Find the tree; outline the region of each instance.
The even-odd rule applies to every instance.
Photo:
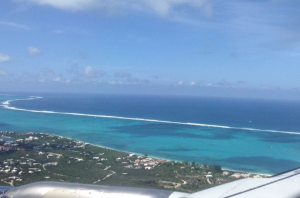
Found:
[[[211,165],[209,168],[213,171],[218,172],[222,172],[222,169],[220,165]]]
[[[193,161],[191,165],[194,167],[196,166],[196,163]]]

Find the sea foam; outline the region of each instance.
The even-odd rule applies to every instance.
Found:
[[[41,99],[44,97],[34,96],[30,96],[29,98],[23,99],[19,99],[9,100],[2,102],[2,106],[7,109],[14,110],[30,112],[37,113],[54,114],[69,115],[78,116],[93,117],[102,118],[115,119],[130,120],[135,121],[152,122],[168,124],[187,125],[191,126],[208,127],[215,128],[230,129],[248,131],[264,132],[273,133],[280,133],[294,135],[300,135],[300,132],[286,131],[276,130],[260,129],[252,128],[236,127],[220,125],[215,125],[198,123],[184,122],[167,121],[163,120],[149,119],[140,118],[124,117],[107,115],[89,114],[78,113],[68,112],[60,112],[44,110],[34,110],[18,108],[9,105],[14,101],[28,100],[32,100]]]

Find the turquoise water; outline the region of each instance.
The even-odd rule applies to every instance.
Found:
[[[225,168],[244,171],[273,174],[296,167],[300,165],[300,135],[297,131],[298,122],[290,123],[290,130],[284,131],[284,127],[274,129],[266,125],[262,127],[261,123],[257,124],[260,128],[252,129],[256,127],[250,122],[248,117],[245,118],[247,125],[242,126],[242,119],[235,125],[226,128],[224,124],[234,123],[234,119],[226,118],[228,123],[221,123],[215,117],[223,113],[215,114],[213,121],[206,123],[215,126],[188,124],[189,120],[183,120],[179,117],[172,115],[168,118],[165,111],[156,116],[155,112],[148,113],[145,106],[143,110],[144,114],[139,114],[143,105],[136,109],[126,113],[123,106],[124,100],[110,100],[113,116],[120,116],[107,118],[100,115],[110,115],[107,105],[103,111],[92,107],[97,105],[101,99],[93,96],[77,97],[56,95],[54,99],[47,95],[40,99],[10,102],[9,106],[17,109],[7,109],[4,104],[0,109],[0,130],[6,130],[18,132],[45,132],[60,135],[119,150],[149,155],[172,160],[212,164],[218,164]],[[20,95],[9,96],[0,94],[1,103],[8,100],[20,98],[28,98],[28,96]],[[172,108],[180,109],[180,103],[174,103]],[[131,108],[139,106],[138,102],[134,101]],[[194,118],[191,123],[202,123]],[[66,113],[81,113],[75,115],[65,114]],[[289,111],[290,116],[296,116]],[[250,120],[256,120],[254,115]],[[163,103],[158,100],[153,102]],[[90,111],[86,106],[91,106]],[[202,112],[206,111],[202,106]],[[70,102],[71,97],[74,101]],[[165,110],[169,112],[170,108]],[[35,110],[35,112],[26,110]],[[148,104],[155,106],[160,105]]]

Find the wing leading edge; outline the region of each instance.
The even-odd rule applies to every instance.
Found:
[[[105,186],[82,184],[74,183],[52,182],[38,182],[10,189],[0,196],[2,198],[55,198],[69,198],[73,197],[88,198],[300,198],[300,166],[299,168],[268,178],[253,178],[243,179],[201,191],[192,194],[163,190],[139,188],[111,186]]]
[[[279,174],[269,178],[253,178],[243,179],[226,184],[215,187],[185,196],[185,198],[300,198],[300,167],[295,169]]]

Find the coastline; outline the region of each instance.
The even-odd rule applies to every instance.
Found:
[[[132,152],[124,150],[119,150],[111,147],[107,147],[102,145],[95,144],[80,140],[68,137],[68,136],[57,135],[55,134],[43,132],[37,133],[39,134],[45,134],[57,137],[64,138],[69,139],[67,140],[81,142],[97,147],[101,149],[108,149],[113,151],[125,153],[129,155],[130,154],[132,154],[140,156],[144,156],[145,154],[144,152],[144,154],[136,152]],[[238,173],[236,174],[250,175],[255,176],[268,177],[272,176],[272,175],[264,173],[248,172],[246,171],[236,170],[224,167],[221,167],[222,171],[224,172],[228,171],[229,172]],[[182,163],[182,161],[175,160],[167,158],[159,157],[160,156],[148,155],[146,156],[157,160],[162,160],[170,162]],[[37,132],[27,132],[35,134]],[[209,164],[207,165],[211,165],[213,164]],[[201,165],[200,163],[199,165]]]
[[[144,154],[122,151],[103,146],[82,141],[71,138],[44,132],[39,133],[35,132],[20,133],[7,131],[1,131],[2,135],[12,139],[8,141],[0,140],[0,152],[1,152],[0,183],[15,186],[22,185],[38,181],[61,181],[90,184],[113,185],[153,188],[174,189],[184,192],[194,192],[244,178],[263,178],[267,177],[266,175],[249,173],[240,171],[221,169],[220,165],[198,164],[185,161],[180,162],[155,156],[149,156]]]
[[[227,167],[225,167],[221,169],[224,171],[228,171],[237,173],[246,174],[255,175],[259,175],[265,177],[270,177],[274,175],[263,173],[249,172],[236,170],[225,168]]]
[[[231,169],[225,167],[221,167],[222,169],[222,171],[226,171],[235,173],[239,174],[243,174],[247,175],[248,174],[253,176],[257,175],[256,176],[266,177],[270,177],[273,175],[264,173],[249,172],[237,170]],[[88,143],[91,145],[101,148],[106,148],[114,151],[123,152],[129,154],[133,154],[142,156],[145,154],[141,154],[136,152],[131,152],[122,150],[118,150],[110,147],[105,147],[101,145],[92,144]],[[171,162],[172,161],[178,163],[182,163],[182,161],[174,160],[166,158],[164,158],[157,156],[149,155],[147,156],[155,159],[162,160],[163,160]],[[212,164],[207,164],[210,165]]]
[[[72,108],[65,111],[58,109],[57,113],[51,110],[55,109],[56,105],[42,108],[39,105],[45,104],[40,100],[31,101],[32,105],[20,107],[27,110],[36,109],[34,112],[20,112],[20,117],[18,112],[14,109],[7,109],[2,105],[3,113],[2,123],[7,123],[3,129],[22,132],[25,131],[31,131],[38,132],[43,131],[54,134],[66,136],[83,141],[92,142],[96,145],[102,147],[106,147],[118,151],[131,153],[135,153],[140,155],[147,154],[153,157],[170,161],[182,162],[183,160],[194,161],[199,164],[221,164],[224,170],[232,170],[238,172],[248,172],[252,174],[265,174],[263,175],[275,174],[294,167],[298,159],[296,153],[292,154],[288,149],[294,149],[298,138],[291,134],[267,133],[260,131],[251,132],[244,138],[243,133],[248,133],[248,131],[239,131],[235,127],[228,129],[215,129],[208,126],[204,128],[200,127],[179,125],[168,125],[152,123],[144,123],[140,120],[136,122],[126,121],[117,119],[91,119],[83,117],[84,111],[76,111]],[[291,139],[294,143],[290,145],[278,141],[281,137],[287,141]],[[57,115],[61,112],[79,112],[80,114],[76,117],[74,113],[65,115]],[[129,118],[138,118],[142,120],[143,116],[122,115]],[[15,117],[19,117],[23,122],[16,122],[8,116]],[[91,112],[90,116],[99,115],[103,115],[96,112]],[[37,120],[31,124],[31,118]],[[262,152],[258,152],[259,148],[263,148]],[[268,165],[277,163],[275,167]],[[179,139],[180,137],[189,138],[191,139]],[[165,145],[165,140],[171,143]],[[9,106],[14,107],[13,101]],[[223,140],[227,137],[230,142]],[[263,141],[265,137],[270,141]],[[66,103],[58,103],[59,106]],[[233,123],[227,126],[235,126]],[[109,130],[115,130],[110,134]],[[213,144],[209,148],[207,144]],[[226,152],[221,148],[227,148]],[[114,137],[117,141],[112,141]],[[161,120],[170,120],[161,118]],[[274,142],[271,141],[274,136]],[[7,110],[9,114],[5,114]],[[38,123],[46,123],[43,125]],[[186,133],[182,133],[183,129]],[[114,115],[119,115],[118,112]]]
[[[133,154],[141,156],[142,156],[146,155],[141,153],[136,152],[132,152],[124,150],[119,150],[111,147],[107,147],[102,145],[94,144],[87,142],[64,136],[52,134],[50,133],[45,133],[51,135],[60,137],[81,142],[87,143],[93,146],[100,148],[104,148],[119,152],[121,152],[129,154]],[[255,176],[267,177],[271,177],[272,176],[271,174],[252,172],[243,171],[239,170],[236,170],[224,167],[221,167],[222,171],[224,172],[226,171],[235,173],[240,174]],[[175,160],[167,158],[163,158],[158,156],[150,155],[147,154],[147,156],[158,160],[162,160],[170,162],[182,163],[182,161]],[[207,165],[211,165],[213,164],[209,164]]]

